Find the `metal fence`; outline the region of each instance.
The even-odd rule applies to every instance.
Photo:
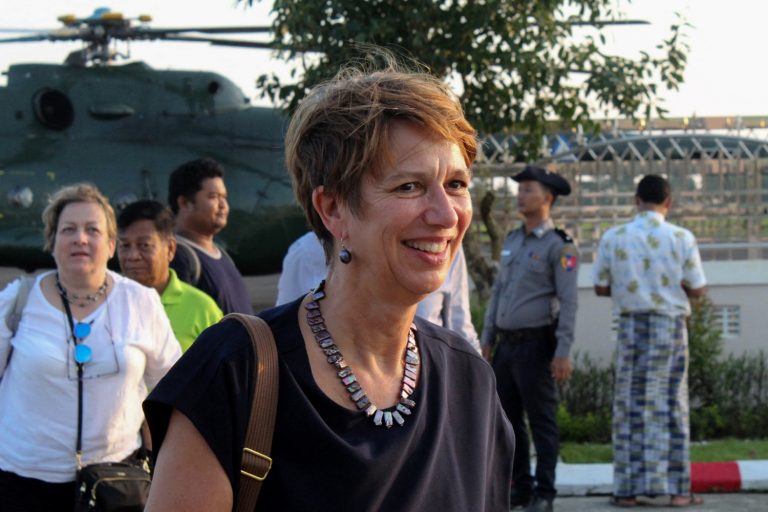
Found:
[[[585,261],[591,261],[601,235],[607,228],[629,219],[634,213],[634,193],[637,182],[644,174],[661,174],[669,178],[673,191],[673,206],[668,220],[691,229],[698,239],[704,260],[768,259],[768,140],[711,133],[664,132],[655,134],[644,133],[624,134],[617,138],[609,138],[604,134],[590,139],[578,134],[567,136],[554,136],[545,141],[546,153],[536,162],[562,174],[572,184],[572,195],[558,198],[552,217],[578,240]],[[484,138],[483,150],[476,163],[473,190],[477,202],[490,190],[496,197],[493,215],[503,234],[519,222],[516,212],[516,184],[507,177],[526,165],[513,155],[517,138],[512,136]],[[485,229],[477,214],[474,230],[482,235]]]

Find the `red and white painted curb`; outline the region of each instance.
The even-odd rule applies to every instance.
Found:
[[[698,493],[717,492],[762,491],[768,491],[768,460],[742,461],[703,463],[691,463],[691,490]],[[613,464],[569,464],[560,462],[557,466],[556,486],[558,491],[558,495],[567,496],[577,496],[611,494],[613,490],[612,486],[613,478]]]

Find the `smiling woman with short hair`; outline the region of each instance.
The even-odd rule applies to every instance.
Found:
[[[261,489],[258,511],[312,510],[483,511],[507,510],[514,434],[498,402],[492,370],[463,337],[414,316],[419,301],[442,285],[471,219],[470,170],[477,150],[474,130],[465,119],[457,99],[443,83],[427,74],[389,70],[371,73],[349,71],[310,92],[294,114],[286,136],[286,162],[298,201],[325,248],[330,268],[326,281],[298,300],[261,313],[276,338],[279,366],[279,393],[272,454],[274,463]],[[156,474],[147,510],[231,510],[240,485],[240,461],[250,410],[253,354],[247,333],[239,323],[229,321],[207,330],[145,403],[158,455]]]

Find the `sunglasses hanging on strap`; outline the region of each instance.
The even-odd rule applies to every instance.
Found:
[[[92,322],[74,322],[69,302],[60,289],[60,294],[74,341],[73,358],[77,368],[78,386],[78,410],[76,451],[75,455],[77,475],[76,480],[76,497],[75,512],[97,511],[112,512],[142,511],[148,497],[151,480],[151,474],[142,436],[141,455],[138,460],[127,462],[108,462],[91,464],[82,467],[83,374],[84,366],[93,359],[93,349],[83,341],[91,334]]]
[[[90,323],[79,322],[75,323],[72,315],[71,308],[66,296],[62,292],[59,284],[59,291],[66,314],[71,333],[74,339],[73,358],[76,364],[78,385],[78,407],[77,430],[76,459],[78,472],[81,468],[82,444],[82,422],[83,414],[82,407],[83,385],[83,377],[84,365],[92,360],[93,354],[91,347],[82,341],[90,335],[92,322]],[[56,278],[58,286],[58,274]]]

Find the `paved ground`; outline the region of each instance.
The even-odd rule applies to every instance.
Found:
[[[704,504],[699,506],[693,506],[685,509],[697,512],[768,512],[768,494],[760,493],[739,493],[737,494],[704,494],[700,495],[704,500]],[[625,510],[610,505],[607,496],[594,496],[590,497],[560,497],[555,502],[555,512],[580,512]],[[682,510],[678,508],[663,506],[639,506],[632,509],[641,512]],[[659,500],[660,504],[667,502]]]

